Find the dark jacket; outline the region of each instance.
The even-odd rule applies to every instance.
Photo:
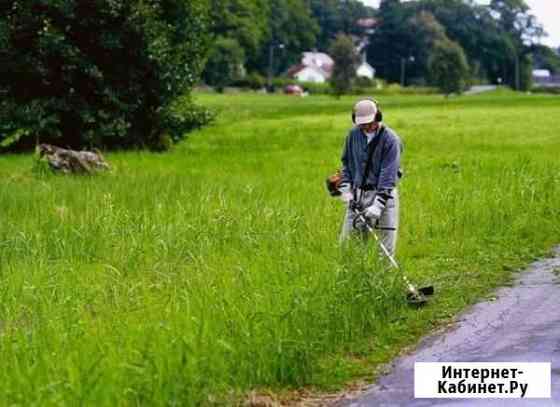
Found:
[[[400,161],[400,157],[403,147],[401,140],[395,132],[387,126],[383,125],[384,131],[379,130],[374,138],[371,142],[373,143],[377,137],[381,137],[373,155],[366,183],[367,188],[377,190],[378,192],[385,191],[389,192],[396,187],[399,177]],[[367,138],[360,129],[359,127],[354,127],[347,136],[342,156],[342,182],[350,184],[354,188],[362,187],[362,180],[368,157],[368,147]]]

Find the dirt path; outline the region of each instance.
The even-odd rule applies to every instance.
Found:
[[[443,406],[560,406],[560,275],[555,275],[555,270],[560,270],[560,250],[556,249],[556,258],[536,262],[518,277],[513,287],[500,289],[496,294],[496,300],[477,304],[464,314],[460,316],[452,329],[444,334],[431,336],[422,341],[414,353],[400,358],[395,361],[389,374],[380,378],[376,384],[367,389],[365,393],[353,400],[343,400],[336,403],[337,406],[357,407],[362,406],[389,407],[405,406],[420,407],[436,405]],[[450,362],[552,362],[552,399],[500,400],[469,400],[413,399],[413,372],[414,362]]]

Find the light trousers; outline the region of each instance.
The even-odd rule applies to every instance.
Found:
[[[387,249],[391,255],[395,254],[397,239],[397,235],[399,224],[399,199],[398,190],[395,188],[392,192],[392,197],[388,200],[380,218],[374,226],[375,232]],[[354,220],[356,216],[353,211],[347,208],[342,227],[340,238],[341,242],[345,241],[354,234],[362,235],[366,239],[370,233],[363,231],[354,229]],[[372,204],[375,197],[376,191],[364,191],[360,200],[364,208]]]

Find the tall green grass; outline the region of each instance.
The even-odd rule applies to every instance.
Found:
[[[343,214],[342,204],[327,197],[323,178],[339,165],[340,150],[350,123],[348,112],[355,98],[334,99],[318,97],[300,99],[277,96],[199,96],[200,101],[221,111],[219,123],[196,134],[170,154],[116,153],[107,155],[114,168],[109,175],[74,178],[33,173],[31,156],[4,156],[0,164],[0,369],[0,405],[174,405],[229,404],[249,389],[312,386],[331,389],[358,375],[373,375],[372,367],[396,354],[400,349],[511,277],[511,271],[560,241],[560,177],[558,124],[560,105],[558,98],[503,94],[446,100],[437,96],[386,97],[383,103],[387,122],[401,134],[406,146],[404,165],[407,174],[401,185],[402,211],[398,257],[412,280],[435,283],[438,294],[431,306],[415,312],[404,305],[400,277],[380,262],[373,247],[357,242],[341,248],[337,241]]]

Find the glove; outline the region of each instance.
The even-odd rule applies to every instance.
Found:
[[[372,221],[377,220],[381,217],[382,213],[385,208],[386,204],[386,199],[378,195],[377,195],[374,200],[373,204],[369,206],[364,210],[363,214],[367,219]]]
[[[354,194],[352,193],[350,184],[346,183],[342,183],[338,188],[338,189],[341,193],[340,198],[344,203],[348,204],[353,200],[354,196]]]
[[[349,204],[353,199],[353,194],[348,192],[347,192],[340,194],[340,198],[344,203]]]

